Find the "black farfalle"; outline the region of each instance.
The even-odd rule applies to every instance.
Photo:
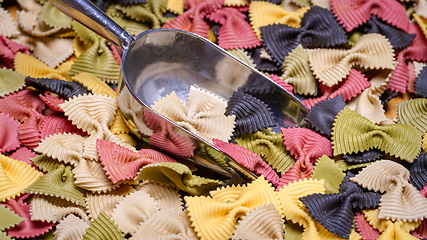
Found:
[[[415,91],[415,94],[422,97],[427,98],[427,67],[424,67],[421,71],[416,79],[414,87]]]
[[[238,91],[239,92],[234,92],[232,96],[229,100],[226,108],[225,115],[229,116],[234,115],[236,116],[235,123],[235,134],[239,135],[241,134],[252,133],[256,132],[265,128],[272,127],[276,125],[272,114],[269,107],[262,101],[248,94]]]
[[[312,6],[304,15],[301,21],[301,28],[294,28],[284,24],[276,24],[260,27],[261,35],[267,50],[273,58],[277,65],[282,65],[286,56],[300,43],[304,48],[311,47],[326,47],[337,46],[348,42],[346,34],[342,27],[336,20],[331,11],[317,6]]]
[[[264,58],[261,57],[261,55],[262,47],[254,47],[256,48],[246,49],[245,50],[251,58],[256,65],[256,69],[260,71],[276,72],[280,72],[279,76],[281,72],[283,67],[282,65],[278,65],[271,60]]]
[[[386,89],[380,97],[380,99],[383,106],[385,104],[393,98],[397,96],[398,94],[398,92],[391,91],[390,89]]]
[[[329,194],[314,194],[299,198],[314,218],[320,222],[328,231],[346,239],[348,239],[351,232],[353,221],[355,216],[354,211],[356,209],[370,209],[377,208],[380,202],[381,194],[374,192],[369,192],[364,190],[356,183],[350,181],[350,178],[355,176],[350,171],[342,182],[339,189],[339,193]]]
[[[420,154],[414,161],[410,167],[410,183],[418,189],[419,191],[425,187],[427,183],[427,152],[421,152]]]
[[[343,159],[347,162],[350,163],[362,163],[371,162],[379,159],[383,157],[385,155],[384,154],[381,150],[375,149],[370,149],[372,150],[356,153],[343,155]]]
[[[113,0],[91,0],[92,4],[93,3],[99,8],[103,11],[106,12],[108,8],[110,5],[115,3],[115,1]]]
[[[370,33],[378,33],[386,37],[392,45],[394,49],[400,49],[405,48],[410,45],[412,41],[416,36],[416,34],[410,34],[403,31],[392,26],[381,20],[375,15],[371,15],[370,20],[361,26],[358,31],[365,34]]]
[[[32,86],[40,90],[45,91],[49,91],[58,95],[59,97],[67,99],[71,98],[75,96],[86,94],[90,93],[88,89],[78,82],[76,81],[70,81],[72,82],[62,80],[47,78],[38,78],[26,77],[25,82],[27,86]]]
[[[115,0],[116,3],[120,5],[138,4],[142,3],[145,4],[147,0]]]
[[[336,115],[342,110],[343,110],[346,105],[343,99],[342,94],[333,99],[328,99],[319,102],[314,105],[309,111],[305,120],[310,123],[316,131],[323,135],[330,137],[332,132],[333,123]]]

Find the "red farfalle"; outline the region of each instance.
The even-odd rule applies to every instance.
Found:
[[[291,94],[293,95],[292,89],[293,91],[293,86],[289,84],[288,84],[281,79],[276,75],[275,74],[271,74],[270,77],[270,79],[274,81],[274,82],[278,84],[286,90]]]
[[[4,113],[0,113],[0,153],[3,153],[15,150],[16,149],[20,146],[20,144],[18,132],[19,122],[8,115]]]
[[[336,18],[345,29],[348,32],[368,21],[371,17],[372,13],[384,21],[403,30],[403,31],[408,32],[410,23],[408,17],[407,17],[405,8],[397,1],[393,0],[330,0],[331,9]]]
[[[420,239],[426,239],[427,237],[427,221],[425,218],[421,223],[411,234],[415,236]]]
[[[333,152],[331,141],[312,130],[307,128],[281,128],[284,144],[286,148],[297,160],[291,168],[282,175],[278,189],[291,182],[301,179],[309,179],[313,170],[313,165],[318,159],[324,155],[331,157]]]
[[[21,52],[28,55],[30,52],[29,47],[19,44],[7,38],[2,35],[0,35],[0,68],[4,68],[5,67],[9,69],[10,68],[14,70],[14,59],[17,52]]]
[[[139,169],[143,166],[153,163],[160,162],[177,162],[169,156],[154,150],[150,149],[140,149],[137,153],[123,147],[113,142],[101,139],[97,139],[97,143],[96,145],[97,149],[101,162],[108,177],[114,184],[121,180],[130,179],[135,178],[137,174]]]
[[[118,51],[116,46],[114,44],[110,44],[110,48],[112,52],[114,57],[118,63],[120,66],[121,64],[121,56]]]
[[[83,130],[77,128],[77,126],[73,125],[71,121],[69,121],[66,117],[58,115],[56,115],[46,116],[42,124],[41,129],[41,140],[42,140],[49,136],[54,134],[65,133],[74,133],[82,136],[86,136],[87,134],[82,131]]]
[[[228,8],[221,8],[212,13],[207,16],[212,21],[213,21],[222,25],[218,32],[218,44],[221,48],[226,49],[231,49],[252,48],[260,46],[262,43],[255,34],[252,28],[249,23],[245,21],[246,15],[237,10],[238,9]]]
[[[64,103],[65,100],[59,97],[58,95],[47,92],[45,92],[45,95],[40,94],[39,97],[39,98],[53,110],[59,112],[63,112],[63,110],[58,105]]]
[[[28,119],[23,123],[19,125],[18,129],[19,137],[21,144],[29,148],[29,149],[33,149],[36,148],[41,140],[41,135],[39,126],[39,122],[41,122],[37,116],[32,112],[29,112],[30,118]]]
[[[41,235],[46,233],[51,230],[54,225],[54,223],[39,221],[32,221],[30,213],[30,206],[23,201],[31,194],[25,194],[20,197],[13,199],[14,198],[9,199],[6,203],[0,203],[2,205],[4,205],[13,211],[21,217],[26,219],[18,225],[6,230],[7,234],[14,238],[33,238]]]
[[[9,157],[14,159],[23,161],[35,168],[36,168],[36,165],[29,159],[37,156],[37,154],[35,152],[25,147],[23,147],[17,150],[9,156]]]
[[[422,31],[419,26],[411,23],[409,29],[409,33],[417,35],[409,46],[399,52],[396,59],[398,63],[394,71],[387,88],[395,92],[406,93],[408,83],[410,78],[415,79],[415,74],[413,70],[408,66],[407,61],[427,61],[427,40],[424,36]]]
[[[348,101],[355,97],[359,94],[365,89],[371,86],[371,84],[368,80],[363,73],[354,69],[351,69],[350,73],[345,80],[334,86],[330,87],[326,86],[327,85],[320,84],[320,88],[323,94],[321,97],[310,99],[303,100],[302,102],[309,108],[313,107],[317,103],[324,100],[329,99],[333,99],[340,95],[344,95],[343,96],[344,101]]]
[[[279,182],[279,177],[275,171],[266,163],[265,163],[261,157],[245,148],[238,145],[232,143],[228,143],[217,139],[213,139],[213,143],[218,149],[227,154],[239,163],[249,170],[257,175],[263,175],[265,179],[271,182],[273,185],[278,186]]]
[[[376,239],[380,236],[380,232],[372,227],[368,222],[363,214],[359,212],[356,212],[355,221],[356,226],[358,231],[362,237],[363,240],[367,240]]]
[[[150,136],[150,144],[155,147],[164,150],[168,152],[179,156],[190,157],[194,156],[194,152],[195,147],[191,141],[185,137],[180,135],[173,131],[173,126],[165,120],[153,113],[148,110],[144,109],[144,119],[147,126],[155,132]]]
[[[163,25],[163,28],[168,28],[179,29],[192,32],[208,39],[209,25],[203,20],[207,15],[215,11],[223,6],[225,0],[184,0],[184,6],[187,11],[180,15],[176,18]]]

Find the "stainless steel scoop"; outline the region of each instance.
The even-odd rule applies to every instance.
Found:
[[[71,17],[78,21],[101,36],[122,48],[122,72],[119,87],[119,106],[124,116],[126,122],[135,135],[149,143],[154,147],[167,152],[176,158],[192,162],[216,172],[228,178],[238,178],[248,181],[256,176],[227,155],[220,151],[210,143],[150,108],[154,102],[174,91],[182,101],[185,103],[190,86],[194,85],[228,100],[239,87],[261,87],[262,91],[256,96],[268,105],[274,116],[277,126],[272,129],[276,133],[280,132],[280,127],[287,127],[300,126],[304,124],[304,119],[308,110],[299,100],[258,71],[234,57],[205,38],[186,31],[171,29],[161,29],[145,31],[134,38],[88,0],[48,0],[55,6]],[[177,155],[177,149],[190,146],[194,149],[190,156]],[[159,138],[170,142],[170,144],[157,144]]]

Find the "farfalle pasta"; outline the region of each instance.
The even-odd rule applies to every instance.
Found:
[[[188,97],[177,90],[177,96],[183,100],[182,111],[187,117],[203,119],[215,116],[226,118],[227,105],[243,109],[251,103],[257,103],[259,108],[250,120],[242,118],[244,110],[234,111],[238,123],[230,121],[224,138],[219,136],[222,131],[212,133],[210,139],[222,139],[221,146],[236,146],[229,153],[235,158],[243,153],[250,160],[256,160],[256,169],[269,169],[270,177],[288,179],[277,191],[263,179],[265,192],[245,195],[262,176],[251,183],[235,186],[233,180],[186,161],[142,164],[140,153],[154,153],[150,146],[173,152],[176,160],[194,157],[209,157],[209,161],[231,172],[224,157],[205,145],[196,145],[182,137],[150,110],[141,110],[139,105],[125,99],[117,106],[121,56],[117,48],[62,13],[47,1],[0,1],[0,97],[0,158],[17,165],[8,168],[1,162],[5,175],[2,179],[12,182],[13,196],[1,201],[0,211],[8,210],[0,226],[0,238],[59,239],[145,239],[172,238],[193,239],[217,228],[203,223],[196,229],[190,219],[198,216],[205,220],[207,207],[200,203],[189,212],[185,199],[208,198],[229,206],[239,204],[243,197],[249,202],[271,195],[276,202],[246,209],[240,205],[232,210],[235,217],[228,221],[226,231],[216,231],[224,239],[268,238],[291,239],[411,239],[427,237],[423,203],[397,205],[407,221],[398,221],[393,209],[385,213],[391,220],[377,218],[383,210],[395,205],[388,202],[407,202],[406,192],[417,195],[409,199],[422,199],[427,195],[425,153],[427,139],[422,120],[422,104],[410,107],[427,96],[425,58],[425,0],[398,2],[394,0],[369,1],[279,0],[262,1],[226,0],[143,1],[139,0],[93,1],[109,16],[133,36],[152,28],[179,28],[200,34],[264,74],[311,109],[304,123],[281,132],[276,124],[277,109],[266,109],[264,104],[252,98],[241,99],[241,93],[255,97],[273,93],[259,79],[238,88],[232,101],[212,96],[207,89],[191,88]],[[379,195],[348,181],[349,171],[362,176],[366,169],[385,160],[403,164],[392,171],[389,164],[381,169],[389,179],[391,189],[383,193],[384,203],[372,210],[361,210],[350,205],[365,195]],[[335,76],[326,70],[331,54],[313,64],[313,52],[326,51],[319,28],[341,43],[333,48],[333,52],[346,53],[338,59],[347,67]],[[135,217],[131,232],[124,231],[128,220],[110,221],[114,212],[134,214],[140,207],[132,196],[136,192],[158,207],[140,221]],[[352,122],[341,125],[345,130],[359,128],[360,115],[370,120],[363,120],[372,131],[338,133],[336,127],[344,120]],[[397,135],[406,135],[397,146],[386,149],[378,140]],[[261,37],[261,28],[286,33],[287,39]],[[47,178],[57,179],[36,189],[25,184],[27,174],[37,176],[30,181],[41,183]],[[81,189],[81,194],[71,202],[64,184]],[[368,171],[368,179],[375,179],[381,171]],[[335,222],[329,216],[346,216],[345,221]],[[218,78],[238,76],[238,71],[227,77],[227,71],[219,73]],[[96,142],[110,144],[113,148],[105,147],[96,148]],[[316,214],[313,209],[327,209],[328,214]],[[124,158],[137,155],[137,159],[123,163]],[[382,64],[367,65],[359,59]],[[370,146],[364,148],[354,147],[362,143]],[[195,125],[184,124],[191,132]],[[355,110],[357,117],[343,106]],[[338,195],[344,204],[336,204]],[[266,117],[264,124],[254,124]],[[362,141],[351,141],[364,135]],[[275,46],[275,53],[271,52],[269,46]],[[263,98],[263,102],[270,104],[269,99]],[[143,135],[146,142],[138,140]],[[231,144],[236,143],[248,150]]]

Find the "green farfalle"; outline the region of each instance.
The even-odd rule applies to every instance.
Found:
[[[355,169],[360,169],[365,167],[373,163],[374,162],[369,162],[357,164],[350,164],[344,160],[343,159],[335,161],[335,164],[343,171],[347,171]]]
[[[4,96],[14,92],[18,91],[24,87],[25,83],[25,76],[18,72],[11,70],[13,69],[0,68],[0,97],[4,97]]]
[[[161,28],[161,23],[157,16],[153,13],[151,9],[150,9],[144,4],[141,4],[137,5],[118,5],[117,8],[123,12],[125,16],[126,16],[137,21],[143,22],[146,23],[146,22],[151,23],[151,28],[156,29]]]
[[[50,3],[51,2],[47,2],[45,3],[44,3],[41,15],[41,20],[51,27],[64,28],[71,28],[71,23],[72,19],[66,15],[61,11]]]
[[[56,169],[44,175],[34,183],[28,187],[24,191],[25,193],[40,194],[50,196],[60,197],[61,198],[71,202],[82,206],[86,206],[83,193],[81,189],[74,185],[74,177],[70,166],[62,165]]]
[[[211,147],[207,147],[204,143],[202,143],[198,146],[200,146],[200,155],[205,157],[202,159],[204,159],[215,165],[217,165],[221,167],[223,169],[229,172],[231,171],[229,166],[225,160],[225,156]]]
[[[292,221],[287,221],[285,224],[285,228],[284,239],[289,240],[300,240],[302,239],[302,235],[304,228],[300,226],[296,223],[292,223]]]
[[[147,0],[146,5],[148,8],[152,10],[152,11],[160,21],[163,24],[173,19],[174,19],[174,17],[168,18],[163,16],[164,12],[165,14],[167,10],[167,4],[168,0]]]
[[[318,84],[312,73],[312,71],[308,62],[308,53],[304,49],[300,43],[295,49],[293,49],[285,59],[283,63],[283,74],[279,77],[287,83],[293,86],[293,92],[303,95],[317,95],[318,88]]]
[[[59,161],[47,156],[47,154],[42,154],[30,159],[38,168],[40,170],[46,173],[49,172],[50,172],[64,165],[64,164],[59,162]]]
[[[173,186],[192,195],[208,195],[209,191],[213,190],[222,185],[222,181],[211,179],[205,178],[192,174],[191,170],[186,166],[182,164],[178,163],[170,162],[160,162],[158,163],[153,163],[145,166],[141,168],[135,180],[148,180],[162,185],[169,186]]]
[[[319,180],[324,179],[325,181],[324,185],[326,190],[325,191],[326,194],[339,193],[339,188],[342,181],[346,175],[340,167],[331,159],[324,154],[320,159],[318,159],[315,166],[311,178]]]
[[[260,156],[266,162],[279,172],[282,174],[289,170],[295,162],[293,158],[287,150],[283,143],[283,139],[281,133],[276,134],[269,129],[265,129],[252,134],[247,134],[241,135],[235,139],[237,144],[255,153]]]
[[[0,205],[0,217],[1,215],[0,222],[0,231],[3,231],[12,227],[24,221],[26,219],[21,217],[20,216],[8,208],[3,205]]]
[[[235,57],[252,67],[256,68],[256,64],[254,63],[252,58],[249,56],[247,52],[242,49],[233,49],[231,50],[227,50],[227,52],[231,54]]]
[[[113,81],[118,81],[120,73],[120,66],[110,49],[106,44],[106,40],[100,37],[98,37],[93,44],[80,55],[76,58],[71,67],[68,73],[70,75],[76,75],[80,73],[85,72],[90,73],[99,78],[104,80]]]
[[[427,99],[423,98],[418,98],[416,99],[411,99],[407,101],[398,104],[397,113],[398,118],[400,123],[407,124],[411,125],[416,127],[420,133],[425,134],[427,131]]]
[[[117,9],[115,5],[110,5],[106,12],[107,15],[111,18],[124,29],[128,32],[133,36],[135,36],[145,31],[150,29],[150,26],[146,24],[139,22],[135,21],[125,17],[123,13]]]
[[[94,32],[87,28],[83,25],[78,22],[73,20],[71,23],[72,28],[76,34],[80,41],[84,42],[84,44],[89,45],[93,44],[100,36],[98,35]]]
[[[85,234],[84,234],[82,239],[87,240],[107,239],[111,240],[120,239],[125,239],[125,234],[123,234],[107,215],[103,210],[102,210],[98,216],[89,226],[86,230]]]
[[[385,126],[380,126],[376,125],[366,118],[346,107],[338,113],[333,124],[332,133],[332,143],[334,151],[334,156],[342,154],[348,154],[366,151],[374,148],[396,157],[412,163],[421,151],[422,137],[419,131],[413,126],[406,124],[393,124]]]

